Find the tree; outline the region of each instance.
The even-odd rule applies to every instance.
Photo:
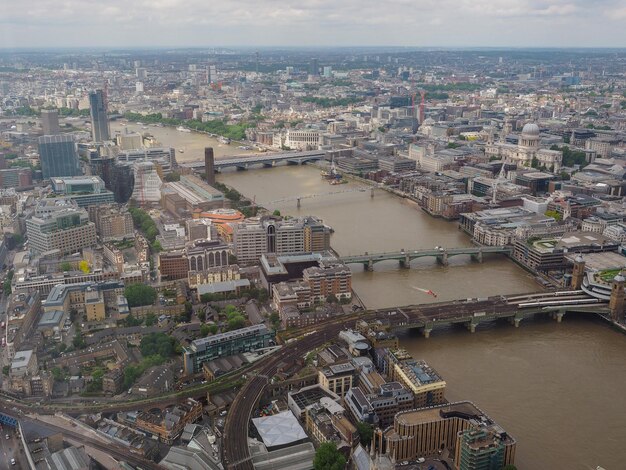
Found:
[[[7,365],[3,367],[2,371],[3,375],[8,376],[9,374],[10,368],[11,367]]]
[[[562,214],[555,210],[549,210],[545,212],[545,214],[547,217],[551,217],[558,221],[562,220]]]
[[[214,324],[209,326],[209,332],[212,334],[216,334],[218,331],[218,326]]]
[[[148,305],[153,305],[157,297],[157,292],[153,287],[143,284],[133,284],[126,287],[124,293],[125,296],[128,301],[129,307],[143,306]]]
[[[539,166],[539,161],[537,157],[533,157],[531,161],[531,167],[537,169]]]
[[[344,470],[346,463],[346,458],[342,453],[338,451],[336,444],[333,442],[325,442],[317,449],[313,463],[315,470]]]
[[[280,217],[281,215],[281,214],[280,210],[277,209],[273,211],[273,216]]]
[[[87,346],[85,341],[81,333],[77,332],[74,337],[72,343],[75,349],[83,349]]]
[[[155,314],[154,313],[150,313],[146,315],[145,320],[145,325],[148,326],[152,326],[156,324],[157,322],[157,318]]]
[[[197,314],[197,316],[200,320],[202,322],[206,321],[206,311],[202,309]]]
[[[356,428],[357,426],[357,431],[359,435],[360,442],[363,446],[367,446],[371,442],[373,435],[373,429],[371,425],[363,422],[358,422]]]
[[[202,337],[204,337],[208,335],[210,331],[210,325],[204,324],[202,324],[200,329],[200,333]]]
[[[85,260],[81,260],[79,263],[78,268],[79,266],[79,270],[86,274],[87,274],[90,272],[90,268],[89,263]]]
[[[66,261],[65,261],[61,263],[59,268],[62,272],[71,271],[72,269],[72,267],[70,263]]]
[[[175,339],[164,333],[158,332],[160,333],[153,333],[143,336],[140,343],[140,348],[141,352],[144,357],[159,356],[165,360],[174,354]]]
[[[280,317],[278,313],[277,312],[273,312],[270,316],[270,321],[276,330],[277,329],[280,324]]]

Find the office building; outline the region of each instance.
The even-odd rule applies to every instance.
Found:
[[[76,177],[59,177],[51,178],[52,187],[55,193],[67,196],[67,198],[74,200],[80,208],[95,205],[114,203],[114,194],[105,188],[105,182],[98,176],[78,176]]]
[[[394,418],[393,426],[385,430],[375,430],[374,445],[376,451],[387,453],[399,461],[438,455],[440,451],[448,450],[450,454],[456,456],[455,465],[459,468],[461,455],[464,447],[471,445],[472,438],[469,433],[465,438],[465,442],[458,437],[468,430],[486,430],[495,434],[503,446],[503,454],[502,465],[514,464],[516,445],[516,441],[509,435],[487,415],[470,402],[465,401],[400,412]],[[480,468],[484,467],[460,467],[467,469]],[[470,449],[466,448],[465,456]]]
[[[140,204],[153,203],[159,202],[161,199],[161,191],[162,181],[153,162],[147,161],[137,162],[133,164],[134,180],[134,186],[132,194],[132,198]]]
[[[36,215],[26,220],[26,232],[28,237],[30,250],[34,253],[39,254],[58,249],[61,255],[71,254],[96,244],[96,233],[95,224],[89,221],[87,212],[83,209],[66,208],[46,214]]]
[[[504,467],[505,449],[504,439],[498,434],[490,429],[478,428],[459,432],[457,439],[455,460],[459,470],[500,470]]]
[[[40,160],[42,169],[43,178],[48,179],[52,177],[77,176],[81,174],[79,159],[74,138],[69,135],[52,135],[50,136],[43,136],[38,139]]]
[[[111,180],[110,187],[114,194],[114,200],[118,203],[124,203],[128,202],[133,193],[135,183],[134,176],[134,172],[132,164],[116,162],[111,168],[112,175]]]
[[[321,386],[341,397],[344,397],[353,384],[357,375],[357,371],[351,363],[343,363],[339,364],[333,364],[319,371],[318,372],[318,381]]]
[[[94,142],[104,142],[110,140],[110,133],[104,92],[101,90],[96,90],[89,93],[90,112],[92,124],[92,138]]]
[[[0,169],[0,188],[5,189],[13,188],[18,189],[24,189],[33,187],[32,178],[32,172],[30,168],[10,168],[8,169]]]
[[[319,62],[317,58],[312,58],[309,65],[309,75],[313,75],[315,76],[319,75]]]
[[[224,203],[224,195],[219,191],[198,177],[193,175],[181,175],[179,181],[175,182],[165,183],[162,189],[162,204],[166,210],[175,215],[183,215],[187,213],[191,214],[195,211],[203,211],[222,207]]]
[[[130,239],[134,237],[134,229],[132,217],[126,208],[118,205],[111,204],[111,205],[90,206],[88,209],[90,219],[95,225],[97,234],[103,242],[118,240]]]
[[[266,348],[274,344],[273,337],[273,333],[263,324],[260,324],[199,339],[193,341],[189,347],[183,348],[183,353],[184,367],[186,374],[194,374],[202,371],[202,363],[215,359],[247,352],[255,351],[259,349]]]
[[[330,227],[324,225],[321,220],[313,217],[285,220],[278,220],[268,217],[264,217],[260,219],[254,219],[235,225],[233,235],[236,256],[239,263],[252,263],[258,261],[262,255],[270,253],[282,254],[326,251],[330,249]]]
[[[57,109],[41,109],[41,120],[43,135],[56,135],[60,134],[59,118]]]

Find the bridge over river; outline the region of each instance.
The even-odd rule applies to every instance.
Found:
[[[560,322],[566,312],[582,312],[596,314],[609,318],[611,313],[607,302],[590,296],[581,290],[562,290],[531,294],[507,296],[497,296],[485,298],[475,298],[414,306],[399,307],[380,310],[376,311],[376,318],[385,321],[389,326],[390,330],[394,331],[417,328],[423,332],[424,336],[428,337],[433,329],[439,326],[447,326],[457,324],[464,324],[472,333],[480,323],[504,319],[517,327],[524,318],[530,317],[540,314],[546,314]]]
[[[347,264],[362,264],[368,270],[373,270],[373,265],[378,262],[388,260],[399,260],[401,267],[410,268],[410,262],[414,259],[425,257],[435,257],[440,264],[447,265],[450,257],[462,255],[468,255],[479,262],[483,262],[483,255],[492,253],[511,255],[511,247],[507,246],[469,246],[471,247],[451,248],[447,248],[437,247],[433,249],[403,250],[393,252],[375,253],[367,253],[360,255],[341,256],[341,261]]]
[[[325,151],[314,150],[314,151],[285,152],[236,156],[226,159],[215,160],[214,165],[215,171],[220,171],[227,168],[236,168],[239,170],[246,170],[253,166],[257,166],[272,167],[279,163],[283,162],[294,165],[299,165],[323,159],[326,153]],[[201,171],[205,170],[205,162],[203,160],[190,162],[182,163],[179,166]]]

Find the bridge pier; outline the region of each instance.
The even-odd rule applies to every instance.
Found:
[[[471,321],[466,324],[467,328],[470,333],[475,333],[476,330],[476,326],[479,324],[472,321]]]
[[[552,313],[552,319],[556,320],[558,322],[556,323],[561,323],[565,313],[561,311],[557,312]]]
[[[520,314],[515,314],[515,316],[511,317],[508,318],[509,323],[515,327],[516,328],[518,328],[523,318],[524,317]]]
[[[432,328],[423,328],[422,331],[422,333],[425,339],[428,339],[432,330]]]
[[[301,208],[301,198],[297,198],[297,207],[298,209]]]
[[[410,269],[410,258],[407,254],[404,258],[405,259],[400,259],[399,262],[400,267],[404,269]]]
[[[248,166],[246,165],[236,165],[236,170],[239,171],[244,171],[248,169]]]
[[[470,255],[472,259],[480,263],[484,262],[483,261],[483,253],[482,249],[478,251],[478,253]]]
[[[448,254],[447,252],[443,252],[442,254],[436,256],[437,262],[442,265],[444,266],[448,266],[449,262],[448,261]]]
[[[375,190],[373,186],[370,190],[370,197],[373,198],[374,198],[375,192]]]
[[[372,259],[369,259],[366,266],[366,270],[372,272],[374,269],[374,264]]]
[[[263,163],[263,167],[266,168],[272,168],[274,166],[274,162],[270,162],[272,163]]]

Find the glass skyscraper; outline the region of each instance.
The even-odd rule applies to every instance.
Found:
[[[43,176],[44,180],[52,177],[71,176],[76,176],[81,175],[81,173],[78,155],[73,137],[68,135],[53,135],[49,136],[43,136],[39,138],[39,152]]]
[[[94,142],[103,142],[110,139],[110,133],[104,94],[102,90],[96,90],[89,93],[90,112],[92,124],[92,137]]]

